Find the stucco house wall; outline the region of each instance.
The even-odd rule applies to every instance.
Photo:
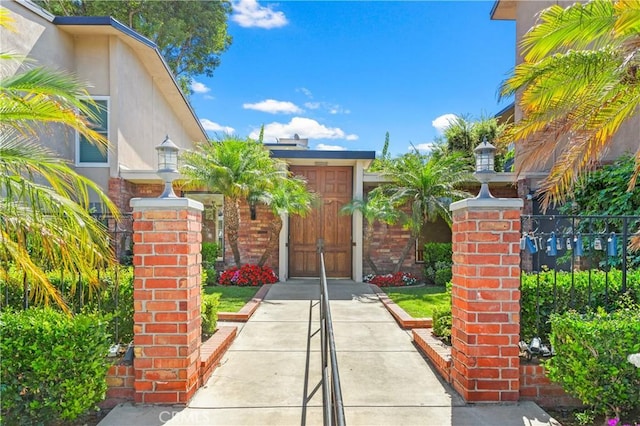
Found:
[[[114,199],[122,210],[129,211],[129,197],[116,196],[112,191],[127,185],[117,182],[110,185],[110,180],[124,180],[134,187],[125,192],[139,193],[134,185],[160,184],[159,178],[154,174],[157,167],[157,155],[154,148],[162,142],[167,134],[181,149],[192,149],[195,141],[207,140],[207,135],[153,43],[113,19],[102,17],[55,17],[27,0],[14,0],[1,2],[15,21],[16,32],[3,31],[2,50],[15,52],[35,60],[37,64],[74,74],[80,81],[86,82],[89,95],[108,100],[108,135],[111,145],[108,164],[87,167],[76,163],[76,134],[68,129],[55,125],[39,136],[41,143],[72,163],[79,173],[93,180],[107,192],[110,188]],[[13,73],[28,65],[16,63],[5,72]]]

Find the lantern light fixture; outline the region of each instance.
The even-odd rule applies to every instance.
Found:
[[[179,148],[167,135],[163,142],[155,148],[157,150],[158,158],[158,166],[157,175],[164,181],[165,185],[164,191],[158,198],[178,198],[173,189],[173,181],[180,177],[178,170],[178,154]]]
[[[494,169],[495,159],[496,147],[488,142],[486,136],[485,136],[480,144],[474,149],[474,153],[476,160],[476,166],[474,175],[477,180],[481,183],[481,187],[476,199],[483,199],[494,198],[492,194],[490,193],[488,185],[495,173]]]

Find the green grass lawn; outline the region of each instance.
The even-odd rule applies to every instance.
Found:
[[[437,308],[445,308],[450,306],[450,296],[446,292],[445,287],[433,286],[425,286],[421,287],[384,287],[382,289],[392,300],[409,314],[415,318],[428,318],[432,316],[432,311]]]
[[[222,286],[208,286],[204,288],[206,294],[210,294],[219,293],[221,296],[218,311],[223,312],[238,312],[248,301],[252,299],[257,292],[261,288],[260,286],[252,287]]]

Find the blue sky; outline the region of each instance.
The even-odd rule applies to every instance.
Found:
[[[265,125],[265,142],[274,142],[277,137],[287,138],[296,133],[309,139],[310,148],[317,149],[382,150],[386,131],[390,133],[390,147],[393,154],[405,153],[411,145],[426,148],[436,137],[448,114],[493,115],[508,104],[508,100],[498,101],[498,86],[513,68],[515,57],[515,23],[511,21],[491,21],[489,15],[493,1],[394,1],[390,2],[368,1],[305,1],[257,2],[253,0],[236,0],[228,28],[234,41],[211,78],[200,76],[193,81],[191,103],[211,137],[225,133],[256,137],[261,125]]]

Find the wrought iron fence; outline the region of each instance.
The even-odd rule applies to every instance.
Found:
[[[640,216],[582,216],[560,215],[523,215],[521,219],[522,237],[520,241],[521,255],[521,338],[527,342],[535,336],[545,340],[551,330],[548,321],[551,314],[572,310],[583,312],[599,308],[612,310],[628,299],[636,302],[640,301],[640,251],[633,251],[628,247],[632,237],[640,228]]]
[[[344,411],[338,367],[331,313],[329,301],[327,282],[324,259],[323,246],[323,242],[321,238],[318,242],[318,250],[320,261],[320,321],[322,372],[323,412],[323,421],[324,425],[332,425],[345,426],[345,421]]]

